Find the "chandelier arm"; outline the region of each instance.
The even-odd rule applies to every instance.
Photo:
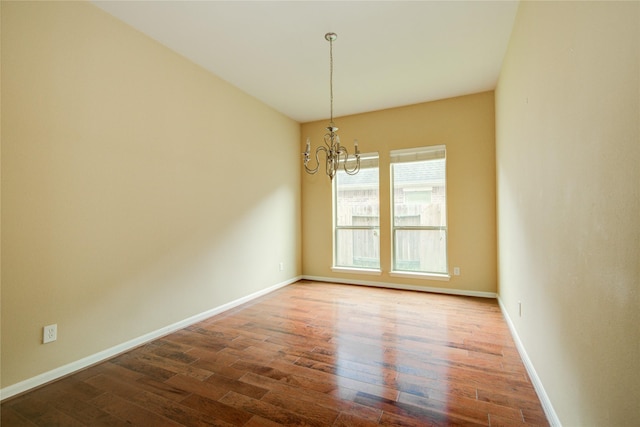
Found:
[[[334,142],[334,136],[335,134],[329,132],[324,135],[324,142],[327,148],[327,149],[331,150],[333,148]]]
[[[345,172],[349,175],[354,175],[358,173],[360,169],[360,155],[357,151],[353,156],[350,156],[346,147],[341,146],[338,153],[338,157],[343,156],[342,166]],[[351,169],[348,168],[347,165],[349,162],[350,158],[355,158],[355,166]]]
[[[319,158],[319,152],[322,151],[324,152],[326,157],[328,157],[328,150],[324,147],[321,146],[316,148],[315,153],[314,155],[316,164],[315,168],[311,168],[308,166],[309,160],[309,154],[311,154],[307,152],[303,153],[304,157],[304,165],[305,169],[309,174],[313,174],[317,173],[318,170],[320,165]]]
[[[359,156],[356,156],[356,163],[353,169],[349,170],[346,165],[346,163],[344,164],[344,168],[345,172],[349,175],[355,175],[359,172],[360,168],[360,160]]]

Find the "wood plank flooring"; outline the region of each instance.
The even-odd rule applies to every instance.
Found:
[[[226,426],[265,427],[281,425],[312,426],[377,426],[481,425],[486,426],[549,425],[495,300],[303,281],[164,337],[95,366],[1,404],[1,426]]]

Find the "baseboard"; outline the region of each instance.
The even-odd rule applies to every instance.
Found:
[[[373,281],[366,281],[338,278],[303,275],[302,279],[314,281],[329,282],[345,284],[378,287],[393,289],[407,290],[445,294],[477,297],[490,298],[496,298],[496,293],[490,292],[473,291],[469,290],[445,288],[440,288],[400,284],[394,283],[388,283]]]
[[[500,296],[498,295],[497,299],[504,318],[508,326],[524,365],[531,380],[535,390],[540,400],[549,423],[553,427],[561,427],[562,425],[558,417],[539,377],[527,353],[525,348],[516,331],[515,326],[510,317]]]
[[[0,389],[0,401],[4,400],[61,378],[88,367],[104,361],[117,355],[176,331],[238,306],[300,280],[301,276],[296,277],[222,305],[146,334],[110,348],[23,381]]]

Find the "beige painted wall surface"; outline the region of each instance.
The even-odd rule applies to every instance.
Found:
[[[300,207],[299,124],[269,108],[94,7],[84,2],[2,2],[2,355],[3,388],[300,275]],[[42,326],[58,323],[58,341],[41,345]]]
[[[499,293],[563,426],[640,426],[640,221],[640,2],[522,2],[520,7],[496,93],[499,242]],[[517,302],[523,302],[522,317],[518,317]]]
[[[302,269],[304,275],[348,280],[486,292],[496,292],[495,148],[494,93],[488,92],[462,97],[334,119],[342,141],[352,152],[354,138],[359,139],[361,152],[378,152],[380,157],[380,193],[381,213],[380,226],[381,276],[373,276],[332,271],[332,189],[330,180],[321,169],[315,176],[302,172],[302,211],[303,233]],[[391,266],[390,195],[389,154],[391,150],[426,146],[444,144],[447,148],[447,189],[448,203],[449,271],[455,266],[461,267],[461,276],[452,276],[450,282],[394,277],[388,276]],[[307,136],[311,137],[313,150],[321,143],[328,120],[302,124],[301,153]]]

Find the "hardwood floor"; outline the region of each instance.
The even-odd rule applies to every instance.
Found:
[[[495,300],[301,281],[31,392],[2,403],[1,426],[229,426],[264,427],[280,425],[327,426],[530,425],[549,425]]]

